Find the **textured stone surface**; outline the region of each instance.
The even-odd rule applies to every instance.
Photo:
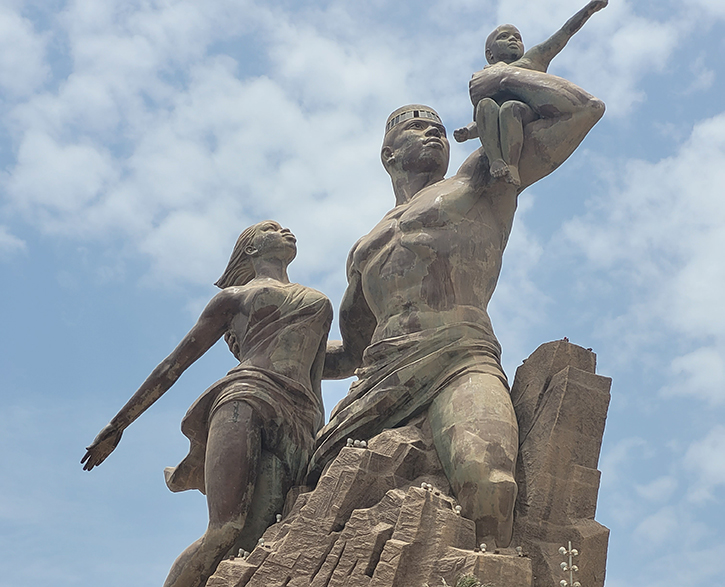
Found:
[[[597,466],[609,400],[610,379],[595,374],[596,359],[594,353],[564,341],[556,341],[540,346],[517,371],[512,390],[512,397],[518,418],[521,439],[517,469],[518,494],[514,527],[514,543],[522,545],[533,561],[536,587],[556,585],[564,576],[559,565],[564,559],[557,550],[570,542],[580,553],[576,563],[580,569],[577,578],[586,587],[603,587],[609,529],[594,521],[599,484],[599,473]]]
[[[594,520],[599,479],[596,468],[609,398],[610,379],[595,375],[595,354],[563,340],[543,345],[518,369],[512,392],[520,421],[521,443],[517,474],[519,488],[512,546],[522,546],[525,556],[517,556],[513,548],[483,553],[475,551],[475,522],[456,514],[456,503],[436,452],[427,418],[423,416],[407,426],[382,432],[369,442],[368,449],[344,448],[325,471],[313,492],[299,487],[288,496],[289,515],[264,533],[265,543],[244,560],[224,561],[207,585],[215,587],[414,587],[454,585],[458,577],[472,572],[482,583],[501,587],[554,587],[563,577],[559,548],[570,543],[581,553],[575,561],[580,569],[576,578],[586,587],[603,587],[609,531]],[[435,489],[421,489],[421,483],[430,483]]]
[[[423,418],[415,424],[383,432],[370,441],[368,449],[345,448],[326,470],[314,491],[301,493],[284,520],[270,527],[264,535],[264,545],[256,548],[248,558],[224,561],[208,583],[208,587],[417,587],[442,585],[443,578],[452,586],[460,575],[473,572],[483,582],[520,587],[532,585],[531,560],[512,554],[475,553],[475,523],[456,513],[456,505],[434,448],[429,426]],[[434,489],[421,489],[421,483],[431,484]]]
[[[604,113],[603,103],[568,81],[541,72],[505,66],[488,68],[483,80],[476,78],[471,88],[484,97],[501,92],[536,112],[536,119],[518,127],[517,152],[517,182],[510,182],[495,171],[483,148],[473,152],[453,176],[446,178],[450,147],[442,121],[431,107],[411,103],[394,111],[387,120],[380,158],[392,181],[396,204],[369,233],[358,240],[349,254],[347,269],[348,285],[339,309],[341,339],[328,345],[323,376],[332,380],[358,375],[348,394],[332,412],[329,421],[318,434],[316,450],[311,460],[309,482],[313,483],[350,437],[368,440],[386,429],[405,425],[411,416],[427,411],[441,462],[465,515],[475,521],[478,538],[507,547],[511,541],[516,490],[515,475],[518,441],[516,419],[500,360],[500,348],[486,310],[501,270],[504,250],[512,229],[519,193],[563,164]]]

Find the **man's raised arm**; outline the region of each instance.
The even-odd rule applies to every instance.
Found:
[[[486,76],[474,77],[471,81],[472,93],[485,90],[490,86],[495,86],[530,106],[539,118],[524,126],[524,142],[519,163],[521,190],[549,174],[565,161],[575,150],[590,130],[603,115],[605,108],[604,103],[567,80],[541,72],[513,67],[499,68],[488,68]],[[474,87],[480,83],[481,88]]]

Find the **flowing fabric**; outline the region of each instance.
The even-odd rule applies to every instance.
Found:
[[[330,421],[317,434],[317,447],[309,466],[309,478],[314,481],[345,444],[347,438],[369,439],[385,429],[400,426],[410,418],[428,407],[438,394],[453,380],[470,373],[485,373],[497,376],[508,389],[507,379],[500,364],[500,347],[491,329],[474,323],[457,323],[385,340],[370,346],[365,352],[362,366],[357,372],[358,380],[351,385],[350,392],[333,410]]]
[[[190,449],[186,458],[176,467],[165,469],[167,486],[173,491],[197,489],[205,494],[204,471],[206,446],[210,421],[219,407],[231,401],[242,401],[253,407],[264,423],[261,431],[262,447],[278,456],[289,472],[293,480],[298,481],[303,474],[314,445],[314,435],[323,422],[324,412],[319,383],[311,381],[310,370],[320,345],[324,342],[332,319],[332,308],[328,299],[317,291],[295,284],[285,284],[262,292],[264,303],[253,303],[243,340],[238,341],[240,364],[204,392],[189,409],[182,421],[181,430],[190,439]]]

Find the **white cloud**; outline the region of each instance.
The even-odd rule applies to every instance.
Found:
[[[725,289],[725,268],[721,260],[721,251],[725,249],[725,203],[718,188],[725,183],[725,113],[696,124],[690,137],[673,156],[652,163],[640,160],[627,163],[621,179],[615,181],[609,194],[597,200],[589,214],[569,222],[563,230],[569,241],[585,254],[596,270],[605,269],[630,296],[628,309],[616,321],[610,321],[607,327],[620,340],[618,352],[660,344],[672,336],[678,341],[663,357],[674,376],[665,389],[666,393],[690,394],[706,400],[720,402],[725,400],[725,377],[722,358],[725,347],[725,315],[722,311],[722,293]]]
[[[719,0],[686,0],[685,3],[690,9],[698,10],[702,11],[704,18],[725,18],[725,5]],[[708,21],[703,20],[701,26]]]
[[[696,502],[711,500],[715,490],[725,485],[725,426],[717,425],[704,438],[691,444],[687,451],[684,461],[686,469],[694,473],[696,477],[690,489],[689,498]]]
[[[393,202],[386,179],[376,157],[363,156],[378,151],[382,124],[369,124],[370,108],[364,104],[385,90],[393,53],[369,53],[324,37],[312,29],[258,10],[259,22],[268,24],[274,66],[269,76],[238,78],[236,60],[209,53],[215,25],[228,8],[224,3],[202,10],[191,2],[158,8],[121,9],[112,2],[90,3],[70,3],[65,16],[75,68],[56,93],[42,93],[15,109],[12,118],[19,146],[17,161],[6,177],[5,186],[15,210],[44,231],[97,240],[116,233],[130,236],[138,250],[151,258],[153,269],[173,279],[208,281],[211,266],[228,253],[220,242],[232,241],[245,225],[265,217],[277,217],[301,234],[300,264],[315,272],[329,265],[330,242],[342,241],[336,265],[343,267],[346,250]],[[184,76],[174,75],[174,66],[184,63]],[[333,102],[310,110],[325,96]],[[205,245],[190,246],[191,233]]]
[[[672,506],[667,506],[662,508],[653,514],[648,516],[636,526],[634,534],[635,538],[644,542],[647,548],[644,550],[650,550],[670,541],[672,537],[681,527],[678,513]]]
[[[19,252],[27,250],[25,241],[13,235],[6,226],[0,225],[0,258],[8,257]]]
[[[711,347],[701,347],[687,354],[675,357],[672,361],[670,369],[676,382],[667,386],[662,390],[669,395],[680,395],[684,396],[691,395],[708,400],[713,403],[722,403],[725,399],[725,353],[722,347],[709,346]]]
[[[678,485],[677,479],[673,476],[667,475],[658,478],[644,485],[636,484],[635,488],[639,496],[650,502],[665,502],[669,501]]]
[[[3,3],[0,7],[0,90],[6,100],[8,97],[16,99],[30,93],[40,86],[48,77],[50,70],[44,61],[47,41],[47,36],[36,32],[32,22],[8,5]]]
[[[47,135],[36,132],[28,132],[20,148],[15,169],[7,182],[7,190],[19,208],[49,231],[69,234],[78,230],[79,216],[107,187],[109,183],[115,179],[117,172],[109,154],[97,146],[82,143],[60,144]]]
[[[691,84],[683,93],[687,95],[693,94],[699,92],[705,91],[711,88],[716,78],[715,71],[707,67],[706,63],[705,56],[701,55],[691,63],[690,69],[694,76],[694,80]]]
[[[603,486],[609,485],[613,486],[620,482],[623,478],[625,469],[631,467],[633,461],[638,461],[641,455],[651,454],[647,441],[639,437],[629,437],[620,440],[616,445],[610,448],[606,448],[600,461],[599,468],[602,473],[602,482]]]

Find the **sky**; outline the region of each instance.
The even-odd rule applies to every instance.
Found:
[[[379,160],[385,118],[406,102],[428,103],[439,112],[450,133],[472,117],[467,80],[484,65],[484,39],[497,24],[517,24],[528,48],[544,40],[583,5],[583,0],[339,0],[296,2],[288,0],[0,0],[0,587],[159,586],[176,556],[205,531],[206,500],[197,492],[169,493],[162,469],[178,463],[189,447],[178,426],[190,403],[235,363],[222,341],[187,371],[174,387],[125,432],[119,448],[98,468],[86,473],[79,463],[85,447],[189,329],[210,297],[240,231],[270,217],[298,235],[298,253],[289,278],[327,293],[337,309],[344,289],[347,251],[394,205],[392,188]],[[551,65],[549,72],[569,79],[607,103],[607,113],[563,167],[522,193],[499,284],[489,308],[509,377],[540,344],[565,337],[598,353],[598,372],[614,380],[600,463],[602,476],[597,519],[611,529],[606,587],[720,585],[725,574],[725,273],[725,61],[725,4],[720,0],[613,0],[589,21]],[[324,399],[328,412],[345,393],[349,382],[324,382]],[[452,145],[452,174],[476,145]]]

